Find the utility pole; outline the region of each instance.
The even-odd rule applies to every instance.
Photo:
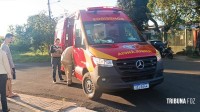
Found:
[[[50,0],[48,0],[48,9],[49,17],[51,20],[51,11],[50,4]]]

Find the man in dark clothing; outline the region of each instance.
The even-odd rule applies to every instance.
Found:
[[[62,50],[60,46],[59,47],[60,41],[60,39],[56,38],[55,43],[55,44],[50,47],[51,58],[51,62],[53,70],[53,83],[56,83],[56,71],[58,67],[58,73],[60,81],[61,81],[65,80],[62,78],[61,71],[61,58]]]

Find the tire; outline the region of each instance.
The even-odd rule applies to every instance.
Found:
[[[88,72],[86,73],[85,74],[82,81],[82,87],[85,94],[88,98],[92,100],[96,100],[100,98],[102,96],[102,92],[101,91],[96,89],[93,82],[92,82],[90,74]]]

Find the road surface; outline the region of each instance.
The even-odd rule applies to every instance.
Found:
[[[51,71],[51,67],[50,63],[30,63],[16,64],[17,80],[13,81],[13,88],[15,92],[44,97],[49,98],[59,99],[63,100],[77,103],[78,106],[82,106],[96,111],[103,112],[119,112],[123,111],[136,112],[195,112],[199,111],[200,103],[200,62],[194,62],[179,60],[173,59],[175,60],[165,60],[164,63],[166,69],[164,74],[165,78],[164,82],[160,85],[151,90],[131,91],[126,91],[114,93],[104,93],[100,100],[96,101],[92,101],[87,99],[84,94],[82,88],[81,84],[78,80],[74,79],[75,83],[73,87],[67,87],[66,82],[62,82],[57,84],[52,83]],[[169,101],[167,101],[167,98],[175,99],[176,98],[184,100],[185,99],[187,100],[187,104],[169,104]]]

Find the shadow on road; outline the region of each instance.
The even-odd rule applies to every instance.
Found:
[[[199,67],[200,63],[198,62],[186,62],[183,60],[179,61],[175,60],[168,60],[170,61],[164,60],[164,65],[165,69],[176,70],[191,71],[191,72],[195,71],[199,72],[200,71]]]
[[[158,97],[163,95],[156,89],[151,89],[153,90],[144,90],[136,91],[128,90],[119,92],[111,93],[106,93],[115,96],[121,97],[122,98],[128,102],[130,102],[125,104],[109,100],[110,99],[102,99],[98,100],[98,102],[106,105],[119,110],[122,111],[134,112],[132,111],[141,112],[155,112],[156,108],[152,107],[153,104],[154,106],[156,102],[159,106],[160,105],[165,103],[165,98],[160,97]],[[96,111],[100,111],[102,110],[98,110]],[[152,104],[150,103],[153,102]]]
[[[72,87],[73,88],[74,87],[80,89],[82,89],[82,87],[81,83],[79,83],[73,82],[70,86],[67,86],[67,82],[68,81],[63,81],[65,82],[58,82],[55,84],[61,85],[65,85],[68,87]]]
[[[100,99],[96,102],[101,103],[110,107],[117,109],[121,111],[126,111],[128,109],[132,109],[136,107],[134,105],[124,104],[117,102],[111,101],[108,99]],[[104,112],[105,111],[104,108],[95,107],[95,108],[92,109],[99,112]]]
[[[101,99],[96,102],[98,102],[106,105],[119,110],[122,111],[126,111],[131,112],[135,111],[140,112],[138,111],[147,112],[190,112],[194,111],[194,112],[199,110],[200,98],[200,76],[187,74],[188,75],[179,74],[165,73],[165,80],[163,84],[159,85],[152,89],[143,90],[137,91],[124,91],[112,93],[107,93],[114,96],[118,96],[122,98],[128,102],[132,104],[133,105],[129,105],[116,102],[109,99]],[[167,102],[166,98],[195,98],[195,104],[167,104]],[[98,110],[96,111],[102,111],[100,110],[96,109]]]

